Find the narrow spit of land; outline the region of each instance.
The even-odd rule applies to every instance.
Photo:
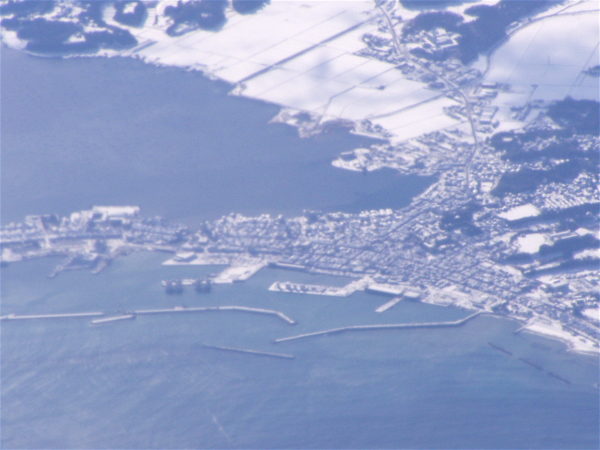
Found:
[[[335,334],[346,332],[357,331],[382,330],[389,329],[425,328],[444,327],[455,327],[460,326],[479,315],[483,312],[476,312],[464,318],[455,321],[441,322],[408,323],[394,324],[384,324],[358,325],[335,328],[313,332],[275,339],[275,343],[304,339],[312,337]]]

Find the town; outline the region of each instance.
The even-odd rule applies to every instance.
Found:
[[[114,258],[136,251],[160,251],[170,255],[167,264],[205,264],[230,266],[211,280],[183,280],[201,291],[209,290],[207,283],[241,281],[267,265],[349,277],[357,281],[343,289],[279,282],[271,289],[325,295],[350,295],[353,291],[366,289],[442,305],[454,305],[475,310],[493,312],[523,321],[531,329],[567,340],[576,350],[597,351],[600,333],[598,317],[598,282],[595,272],[598,262],[597,213],[598,201],[588,183],[570,184],[563,195],[560,189],[553,189],[551,203],[543,189],[542,193],[517,193],[498,198],[485,190],[470,198],[464,197],[464,171],[458,164],[456,170],[444,172],[433,186],[403,210],[371,210],[354,214],[308,212],[301,217],[228,215],[194,230],[182,225],[173,225],[160,218],[143,218],[138,207],[96,207],[61,217],[54,215],[29,216],[21,223],[8,224],[0,230],[1,257],[4,265],[24,260],[49,256],[63,256],[65,260],[49,276],[55,276],[64,270],[87,268],[99,272]],[[490,173],[479,170],[473,173],[489,179]],[[167,283],[167,289],[176,290],[181,287]]]
[[[226,265],[225,270],[207,279],[161,280],[168,293],[177,293],[191,285],[199,292],[209,292],[212,284],[246,280],[266,265],[350,277],[353,281],[343,288],[297,284],[282,280],[272,285],[271,290],[341,296],[368,289],[399,297],[505,315],[523,322],[526,329],[564,339],[574,350],[599,352],[600,318],[597,272],[599,261],[598,134],[598,101],[542,95],[544,85],[531,85],[529,78],[514,87],[495,74],[491,58],[496,44],[537,22],[562,15],[578,19],[575,5],[558,6],[538,16],[535,4],[522,8],[509,1],[486,7],[495,27],[486,43],[476,40],[476,31],[490,26],[489,20],[464,6],[463,12],[412,12],[392,2],[381,1],[364,16],[363,5],[332,15],[322,41],[291,46],[290,53],[276,53],[264,37],[252,43],[265,62],[225,65],[198,64],[177,42],[197,39],[200,49],[208,32],[185,19],[183,4],[164,11],[150,7],[143,28],[128,27],[140,44],[123,53],[153,62],[181,63],[231,83],[233,93],[282,105],[282,110],[274,120],[296,126],[303,137],[320,132],[333,124],[348,126],[353,133],[379,138],[377,143],[340,154],[331,164],[342,169],[365,173],[387,167],[401,173],[433,176],[436,181],[403,209],[366,210],[359,213],[308,211],[298,217],[265,214],[253,217],[232,213],[194,229],[159,218],[146,218],[136,206],[97,206],[62,217],[55,215],[27,216],[22,223],[5,224],[0,231],[2,265],[50,255],[65,258],[49,276],[84,268],[100,273],[113,259],[137,251],[167,252],[167,264]],[[583,67],[574,74],[565,74],[565,85],[577,83],[597,96],[594,67]],[[217,37],[238,30],[226,24],[223,32],[211,36],[211,51],[235,52]],[[303,83],[305,95],[288,98],[287,82]],[[297,9],[309,20],[321,20],[318,9],[330,7],[319,3],[314,11]],[[342,51],[328,45],[342,38],[352,42],[352,50]],[[268,18],[257,12],[242,19],[255,26]],[[298,61],[317,54],[318,65],[305,67]],[[332,78],[345,78],[338,83],[318,76],[324,66]],[[295,64],[311,69],[296,77]],[[111,10],[106,10],[99,23],[109,19]],[[126,12],[114,10],[116,20]]]

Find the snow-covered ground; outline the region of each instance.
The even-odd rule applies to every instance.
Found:
[[[294,0],[274,0],[258,13],[244,16],[228,11],[228,23],[218,32],[196,30],[177,37],[167,36],[164,31],[166,27],[161,13],[166,3],[162,2],[151,12],[144,28],[128,28],[140,44],[126,54],[157,64],[189,68],[202,71],[208,75],[234,84],[236,94],[269,102],[293,109],[312,113],[326,120],[342,119],[356,121],[367,119],[391,132],[394,140],[403,140],[458,124],[456,120],[444,114],[443,108],[457,103],[427,88],[421,83],[409,80],[391,64],[357,55],[358,51],[366,47],[361,38],[366,33],[376,31],[378,13],[371,0],[336,1]],[[416,15],[416,11],[402,10],[402,17],[407,18]]]
[[[532,204],[525,204],[513,208],[503,213],[497,214],[501,217],[507,220],[512,221],[517,220],[528,217],[538,216],[541,212],[537,207]]]
[[[575,336],[568,331],[563,329],[563,326],[557,321],[539,318],[535,318],[528,322],[524,327],[524,330],[537,334],[557,339],[564,342],[574,351],[588,353],[598,353],[599,350],[597,345],[592,341],[579,336]]]
[[[365,47],[361,37],[366,33],[376,32],[378,13],[370,0],[274,0],[259,13],[244,16],[228,11],[228,21],[219,32],[198,30],[176,37],[166,36],[163,9],[168,2],[162,1],[150,14],[145,26],[141,29],[129,28],[141,44],[128,53],[149,62],[195,69],[236,85],[234,93],[321,116],[323,120],[342,119],[358,122],[366,119],[391,133],[390,141],[397,142],[413,138],[425,133],[460,125],[458,121],[445,114],[443,108],[458,103],[426,88],[424,84],[406,79],[393,65],[355,54]],[[500,107],[501,129],[515,128],[523,124],[522,120],[512,120],[510,108],[536,99],[555,100],[570,95],[576,98],[599,98],[598,79],[581,74],[583,69],[598,63],[598,13],[585,13],[593,7],[592,2],[584,0],[565,9],[565,5],[545,13],[548,17],[522,27],[492,56],[486,81],[510,84],[510,92],[501,92],[494,103]],[[399,13],[405,20],[418,13],[400,7]],[[550,16],[557,12],[564,15]]]
[[[530,233],[525,235],[519,236],[516,241],[517,247],[518,245],[519,252],[532,254],[538,252],[542,245],[551,243],[550,239],[544,234],[540,233]]]
[[[598,322],[600,322],[600,307],[596,307],[598,308],[590,308],[586,309],[582,312],[585,316],[594,320]]]
[[[569,96],[578,99],[600,100],[600,87],[597,78],[584,74],[583,71],[600,63],[600,27],[598,2],[594,0],[580,0],[567,3],[562,3],[547,11],[515,31],[507,42],[498,48],[490,58],[489,67],[484,81],[490,83],[501,83],[509,86],[508,90],[500,92],[493,104],[499,107],[497,117],[500,123],[497,132],[520,128],[539,111],[532,109],[524,117],[516,118],[512,108],[525,106],[528,102],[536,100],[549,101],[559,100]]]
[[[489,71],[486,77],[486,82],[496,82],[510,85],[510,94],[499,96],[495,103],[505,109],[515,106],[521,106],[530,100],[558,100],[568,96],[578,99],[598,99],[600,88],[597,78],[585,75],[582,71],[599,63],[600,24],[598,20],[598,2],[583,2],[557,15],[548,17],[525,26],[513,34],[507,43],[500,47],[491,58]]]
[[[148,7],[149,15],[143,27],[130,27],[114,22],[115,7],[105,8],[103,18],[109,24],[127,28],[140,43],[135,48],[125,51],[106,50],[101,53],[107,56],[123,55],[139,58],[150,63],[199,70],[210,76],[233,84],[235,94],[270,102],[293,110],[309,112],[325,121],[339,119],[357,122],[367,120],[387,131],[392,142],[404,141],[432,131],[461,126],[460,122],[444,113],[444,108],[458,103],[419,83],[408,79],[394,65],[357,54],[367,46],[362,39],[366,33],[380,34],[381,15],[372,0],[273,0],[256,14],[240,15],[229,7],[225,25],[218,31],[194,30],[179,36],[169,36],[165,31],[171,25],[164,8],[177,2],[161,0]],[[532,22],[518,30],[491,58],[486,81],[511,84],[510,92],[501,92],[495,102],[500,108],[501,129],[519,127],[523,121],[511,119],[510,106],[522,105],[532,99],[554,100],[569,95],[578,98],[598,98],[598,84],[595,78],[582,74],[583,69],[598,63],[598,13],[588,11],[594,7],[594,2],[583,0],[566,8],[564,4],[544,14],[549,17]],[[417,15],[420,11],[404,9],[398,2],[396,12],[405,21]],[[8,31],[1,38],[13,48],[22,44]],[[468,4],[451,7],[452,11],[461,14]],[[498,0],[486,0],[491,5]]]
[[[267,263],[263,261],[246,261],[235,264],[225,269],[215,277],[212,280],[213,283],[220,284],[225,284],[247,280],[267,265]]]

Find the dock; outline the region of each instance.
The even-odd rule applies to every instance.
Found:
[[[347,297],[358,291],[364,291],[369,282],[369,277],[364,277],[353,281],[344,286],[333,286],[312,284],[300,283],[285,281],[277,281],[271,284],[269,291],[290,293],[314,295],[332,296],[337,297]]]
[[[319,336],[335,334],[354,331],[372,331],[377,330],[400,329],[434,328],[439,327],[457,327],[462,325],[479,315],[483,312],[477,312],[457,321],[441,322],[410,323],[392,324],[383,324],[361,325],[357,325],[335,328],[292,336],[274,339],[274,343],[278,343],[309,338]]]
[[[192,286],[198,281],[197,279],[185,278],[186,279],[168,280],[162,280],[160,284],[164,287],[168,287],[169,283],[176,282],[181,284],[181,286]]]
[[[375,309],[375,312],[380,313],[384,312],[393,307],[401,301],[403,300],[403,297],[399,296],[381,305]]]
[[[211,281],[216,284],[227,284],[237,282],[246,281],[262,269],[267,266],[267,262],[260,260],[262,261],[256,261],[234,264],[228,267],[214,277]]]
[[[267,352],[249,349],[232,347],[220,346],[213,345],[203,344],[203,347],[210,349],[239,353],[248,354],[259,356],[263,356],[267,357],[283,359],[295,359],[295,355],[281,353]]]
[[[314,295],[345,297],[351,294],[342,287],[338,287],[290,282],[278,282],[273,283],[269,288],[269,291],[278,292],[292,293]]]

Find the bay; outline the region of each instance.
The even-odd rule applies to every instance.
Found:
[[[180,69],[153,67],[131,59],[92,58],[59,60],[36,58],[4,47],[1,54],[2,127],[2,222],[21,220],[27,214],[59,213],[65,214],[97,204],[132,204],[141,206],[145,215],[158,215],[192,224],[233,212],[256,215],[264,212],[298,215],[304,210],[350,211],[406,206],[412,197],[431,184],[432,178],[400,175],[390,170],[365,175],[333,168],[330,163],[340,152],[376,142],[355,136],[340,128],[308,139],[299,139],[296,129],[282,124],[267,124],[278,110],[276,106],[228,95],[231,86],[206,79],[201,74]]]

